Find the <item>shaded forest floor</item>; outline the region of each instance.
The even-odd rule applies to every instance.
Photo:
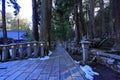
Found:
[[[118,73],[107,67],[103,65],[96,62],[93,63],[89,65],[94,69],[92,70],[99,73],[99,76],[94,76],[94,80],[120,80],[120,73]],[[77,61],[80,61],[82,58],[80,55],[76,54],[70,54],[73,59]]]

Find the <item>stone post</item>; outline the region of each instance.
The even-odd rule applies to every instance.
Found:
[[[34,51],[33,54],[35,58],[36,56],[37,58],[39,49],[38,42],[37,41],[33,41],[33,47]]]
[[[44,53],[44,49],[45,43],[43,42],[41,42],[39,43],[40,47],[40,53],[43,58],[45,51]]]
[[[32,52],[31,47],[31,43],[29,41],[27,44],[27,57],[31,57]]]
[[[19,44],[19,50],[18,50],[20,58],[24,58],[23,46],[26,44],[20,43]]]
[[[88,58],[88,51],[90,42],[88,41],[81,41],[83,52],[83,63],[87,63],[86,62]]]
[[[9,49],[10,55],[12,60],[16,58],[16,44],[14,43],[10,44],[9,45]]]
[[[0,45],[1,48],[2,46],[2,53],[1,58],[2,56],[1,60],[3,61],[7,61],[8,57],[8,45]]]

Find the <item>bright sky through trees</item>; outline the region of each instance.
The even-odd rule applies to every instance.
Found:
[[[32,29],[32,0],[17,0],[17,2],[20,6],[21,7],[20,10],[19,14],[21,18],[27,19],[28,20],[30,24],[29,28]],[[6,12],[14,13],[12,12],[14,11],[13,7],[7,7],[6,5],[7,10],[6,8]]]
[[[17,0],[17,1],[21,8],[20,7],[20,12],[19,13],[21,17],[26,19],[27,18],[31,23],[32,17],[32,0]],[[6,12],[14,13],[13,12],[14,10],[12,6],[10,7],[9,8],[7,2],[6,5]],[[0,5],[0,10],[2,10],[2,5]],[[10,0],[5,0],[8,1]]]
[[[21,17],[26,18],[31,20],[32,18],[32,0],[17,0],[18,4],[21,6],[20,13]]]

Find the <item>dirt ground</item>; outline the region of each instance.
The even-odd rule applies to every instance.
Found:
[[[120,80],[120,73],[118,73],[114,71],[111,69],[110,69],[107,67],[98,63],[95,62],[89,65],[94,69],[92,70],[99,73],[99,76],[94,76],[94,80]],[[70,54],[73,59],[79,61],[81,60],[81,56],[77,54],[76,55],[74,54]]]

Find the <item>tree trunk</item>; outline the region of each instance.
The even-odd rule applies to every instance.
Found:
[[[91,38],[94,38],[96,33],[95,32],[95,27],[94,22],[95,24],[94,17],[94,0],[90,0],[90,29],[91,31],[90,32]]]
[[[101,0],[100,0],[99,4],[100,2],[100,7],[101,19],[101,36],[105,34],[105,25],[104,21],[105,23],[104,16],[104,2],[105,1]]]
[[[81,27],[82,35],[83,36],[87,35],[87,34],[85,30],[84,19],[83,8],[82,1],[84,0],[79,0],[79,8],[80,14],[79,12],[80,18],[80,20],[79,18]]]
[[[112,1],[110,0],[110,8],[109,21],[109,25],[111,29],[111,33],[114,33],[115,31],[115,29],[113,23],[114,22],[113,19],[113,14],[112,10],[113,12],[112,7]]]
[[[41,40],[46,41],[48,45],[48,46],[50,50],[50,36],[51,22],[51,13],[52,5],[52,1],[50,0],[42,0],[42,19],[41,30],[40,34],[41,32]]]
[[[32,4],[33,12],[32,18],[33,24],[33,37],[35,41],[39,41],[39,37],[38,26],[38,17],[37,8],[37,4],[36,0],[32,0]]]
[[[76,35],[76,39],[77,45],[80,41],[81,36],[80,31],[79,23],[78,12],[78,0],[74,0],[74,16],[75,24],[74,22],[75,26]]]
[[[6,23],[6,9],[5,4],[6,0],[2,0],[2,25],[3,31],[4,43],[7,44],[7,36]]]
[[[43,25],[45,25],[44,21],[45,9],[45,1],[43,0],[41,0],[41,20],[40,33],[40,41],[45,41],[45,26]]]
[[[116,36],[117,43],[120,43],[120,6],[119,8],[120,4],[120,0],[112,0],[113,6],[113,11],[115,22],[115,29],[117,37]]]
[[[51,20],[52,14],[51,16],[52,12],[52,0],[48,0],[48,8],[47,12],[48,18],[48,23],[47,21],[48,25],[47,28],[48,26],[47,31],[47,35],[48,33],[47,39],[49,46],[49,51],[51,48],[51,37],[50,33],[51,29]]]

